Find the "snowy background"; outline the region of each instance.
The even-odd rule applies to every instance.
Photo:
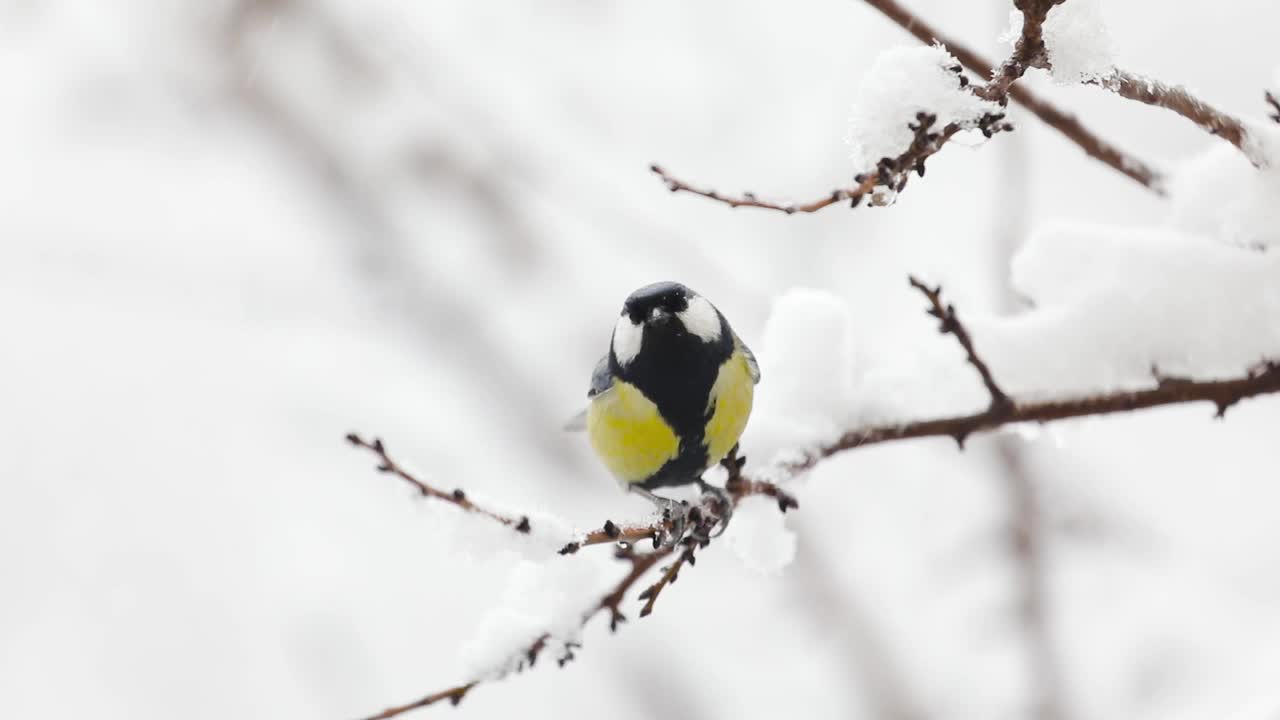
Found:
[[[983,391],[951,338],[938,336],[906,274],[941,281],[1014,393],[1139,385],[1153,362],[1184,372],[1229,375],[1280,346],[1280,262],[1260,246],[1275,245],[1280,184],[1257,174],[1231,149],[1176,116],[1034,73],[1023,81],[1079,113],[1103,136],[1167,170],[1193,161],[1173,202],[1157,198],[1013,108],[1017,130],[980,147],[947,146],[893,206],[785,217],[668,193],[645,169],[655,161],[687,180],[807,201],[849,181],[851,109],[878,54],[915,41],[855,0],[472,3],[459,0],[0,1],[0,22],[0,716],[30,718],[353,718],[471,678],[520,624],[558,613],[626,570],[602,549],[563,559],[414,495],[341,440],[351,429],[377,436],[426,479],[521,512],[538,509],[579,528],[646,516],[648,504],[620,493],[579,437],[558,430],[578,408],[623,296],[653,279],[680,279],[712,299],[763,357],[762,409],[744,448],[753,459],[846,422],[980,407]],[[1273,720],[1280,716],[1280,471],[1280,398],[1247,401],[1216,422],[1205,405],[973,438],[964,454],[946,439],[893,443],[835,458],[793,485],[802,509],[785,517],[752,509],[641,619],[611,637],[600,621],[588,628],[579,660],[560,671],[550,662],[424,716],[559,718],[1032,718],[1051,696],[1065,718]],[[1188,87],[1235,115],[1262,116],[1262,88],[1278,86],[1274,2],[1166,3],[1102,3],[1119,64]],[[1018,487],[1039,497],[1049,642],[1032,643],[1022,606],[1026,584],[1010,539]],[[913,0],[910,6],[995,60],[1007,54],[1008,3]]]

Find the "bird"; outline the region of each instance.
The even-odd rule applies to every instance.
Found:
[[[722,500],[721,533],[727,524],[732,505],[725,491],[706,484],[701,475],[734,451],[747,424],[760,371],[754,354],[733,330],[724,315],[703,296],[678,282],[664,281],[638,288],[625,299],[611,335],[609,349],[595,366],[587,395],[587,408],[568,424],[571,429],[585,429],[595,453],[623,487],[648,499],[673,519],[672,543],[682,535],[689,505],[655,494],[659,489],[694,484]]]

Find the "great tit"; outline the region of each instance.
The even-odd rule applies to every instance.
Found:
[[[681,505],[652,493],[658,488],[694,484],[723,497],[723,493],[702,482],[701,475],[733,451],[746,426],[760,372],[754,355],[731,328],[727,320],[707,299],[677,282],[659,282],[638,289],[626,299],[612,333],[609,351],[599,360],[592,375],[585,415],[578,418],[579,427],[584,425],[595,452],[623,486],[649,499],[661,509],[676,513]]]

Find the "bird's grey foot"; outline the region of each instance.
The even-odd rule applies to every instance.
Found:
[[[706,537],[707,540],[719,537],[725,530],[733,514],[733,503],[731,495],[724,489],[717,487],[699,479],[697,483],[703,494],[704,503],[708,497],[714,501],[719,518],[715,532]]]
[[[672,546],[679,542],[684,536],[688,527],[690,513],[692,509],[688,502],[676,500],[657,495],[643,488],[632,485],[631,490],[652,502],[661,513],[664,521],[669,522],[669,529],[665,538],[659,543],[664,546]],[[658,543],[655,539],[655,548]]]

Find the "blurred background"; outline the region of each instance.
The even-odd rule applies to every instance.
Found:
[[[647,281],[677,278],[713,299],[749,343],[761,333],[773,296],[795,286],[828,289],[851,302],[858,362],[888,364],[940,339],[904,277],[911,271],[939,279],[962,312],[1008,311],[1008,259],[1031,227],[1055,217],[1134,225],[1163,223],[1166,204],[1013,108],[1020,129],[979,148],[947,147],[893,207],[786,217],[669,193],[646,169],[653,161],[698,184],[810,200],[849,180],[845,123],[860,77],[880,50],[914,40],[857,0],[478,3],[436,0],[0,1],[0,688],[0,716],[19,718],[353,718],[467,679],[460,656],[487,610],[498,602],[515,561],[508,553],[471,553],[448,509],[431,508],[341,440],[351,429],[385,438],[394,455],[438,484],[553,513],[580,527],[645,516],[647,504],[622,494],[562,421],[577,410],[623,296]],[[714,545],[647,617],[613,635],[593,623],[577,661],[558,671],[551,662],[427,715],[648,718],[1280,718],[1280,527],[1276,521],[1279,402],[1246,401],[1219,423],[1204,406],[1069,423],[1035,437],[975,437],[962,454],[947,440],[886,444],[830,461],[798,484],[797,559],[775,576],[762,576]],[[1122,64],[1188,86],[1229,111],[1257,115],[1273,68],[1280,8],[1267,0],[1180,4],[1144,0],[1104,5]],[[1167,169],[1215,141],[1183,120],[1091,89],[1053,87],[1039,74],[1026,81],[1132,152]],[[996,60],[1009,3],[911,0],[910,7]]]

